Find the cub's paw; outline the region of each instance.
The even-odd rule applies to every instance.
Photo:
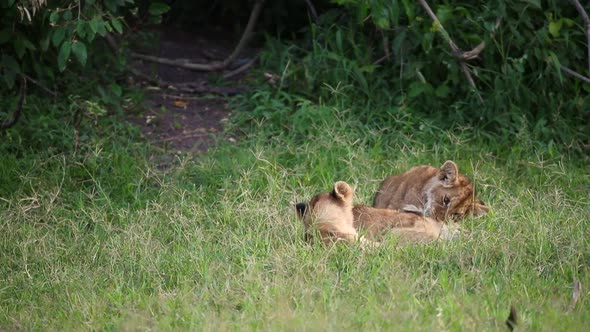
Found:
[[[439,238],[441,240],[449,241],[456,240],[460,239],[461,235],[461,233],[459,229],[458,228],[450,227],[446,224],[442,226]]]

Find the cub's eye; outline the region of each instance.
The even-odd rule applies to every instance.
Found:
[[[446,194],[443,199],[443,203],[444,207],[448,208],[450,205],[450,199]]]

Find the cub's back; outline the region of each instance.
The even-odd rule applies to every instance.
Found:
[[[396,209],[400,210],[405,208],[405,205],[416,205],[416,202],[424,203],[424,193],[429,184],[438,173],[438,169],[431,166],[417,166],[402,174],[394,175],[387,177],[381,184],[379,189],[374,198],[374,202],[373,206],[377,208]]]

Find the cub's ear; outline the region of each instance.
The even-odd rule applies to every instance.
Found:
[[[477,200],[473,205],[473,212],[472,212],[474,217],[479,217],[485,215],[488,211],[489,213],[490,208],[484,204],[481,200]]]
[[[455,183],[458,172],[458,168],[456,164],[452,161],[449,160],[444,163],[441,167],[439,171],[439,180],[442,181],[444,186],[451,186]]]
[[[297,213],[298,217],[303,218],[307,208],[307,204],[303,203],[297,203],[295,206]]]
[[[335,183],[334,188],[332,193],[335,198],[345,201],[350,202],[352,202],[354,192],[352,188],[345,182],[341,181],[339,181]]]

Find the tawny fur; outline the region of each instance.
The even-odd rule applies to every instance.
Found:
[[[323,243],[331,243],[339,241],[353,242],[359,239],[365,245],[373,245],[387,234],[397,234],[403,240],[414,242],[425,242],[440,239],[450,239],[453,235],[447,231],[445,225],[431,218],[426,218],[413,213],[387,209],[381,209],[365,206],[352,206],[354,190],[345,182],[340,181],[335,184],[333,192],[318,194],[307,205],[303,203],[297,204],[298,216],[303,219],[307,240],[313,242],[316,234]],[[359,238],[359,233],[364,236]]]
[[[397,234],[403,240],[414,242],[426,242],[436,240],[440,238],[445,239],[446,232],[443,232],[444,224],[431,218],[423,217],[414,213],[404,212],[388,209],[380,209],[367,206],[353,206],[354,226],[360,234],[373,241],[380,241],[388,234]]]
[[[358,235],[353,223],[352,205],[354,192],[352,188],[345,182],[340,181],[335,183],[334,188],[332,192],[319,194],[314,197],[305,208],[305,211],[300,211],[300,217],[302,217],[305,226],[306,236],[312,243],[314,239],[314,235],[319,235],[321,241],[325,243],[330,243],[340,241],[353,242],[357,240]]]
[[[476,198],[473,185],[467,177],[459,173],[457,166],[453,161],[447,161],[439,168],[428,166],[417,166],[402,174],[390,176],[384,180],[375,196],[373,207],[400,210],[411,208],[422,212],[424,216],[443,222],[451,219],[460,220],[469,215],[479,216],[488,212],[489,208],[480,200]]]

